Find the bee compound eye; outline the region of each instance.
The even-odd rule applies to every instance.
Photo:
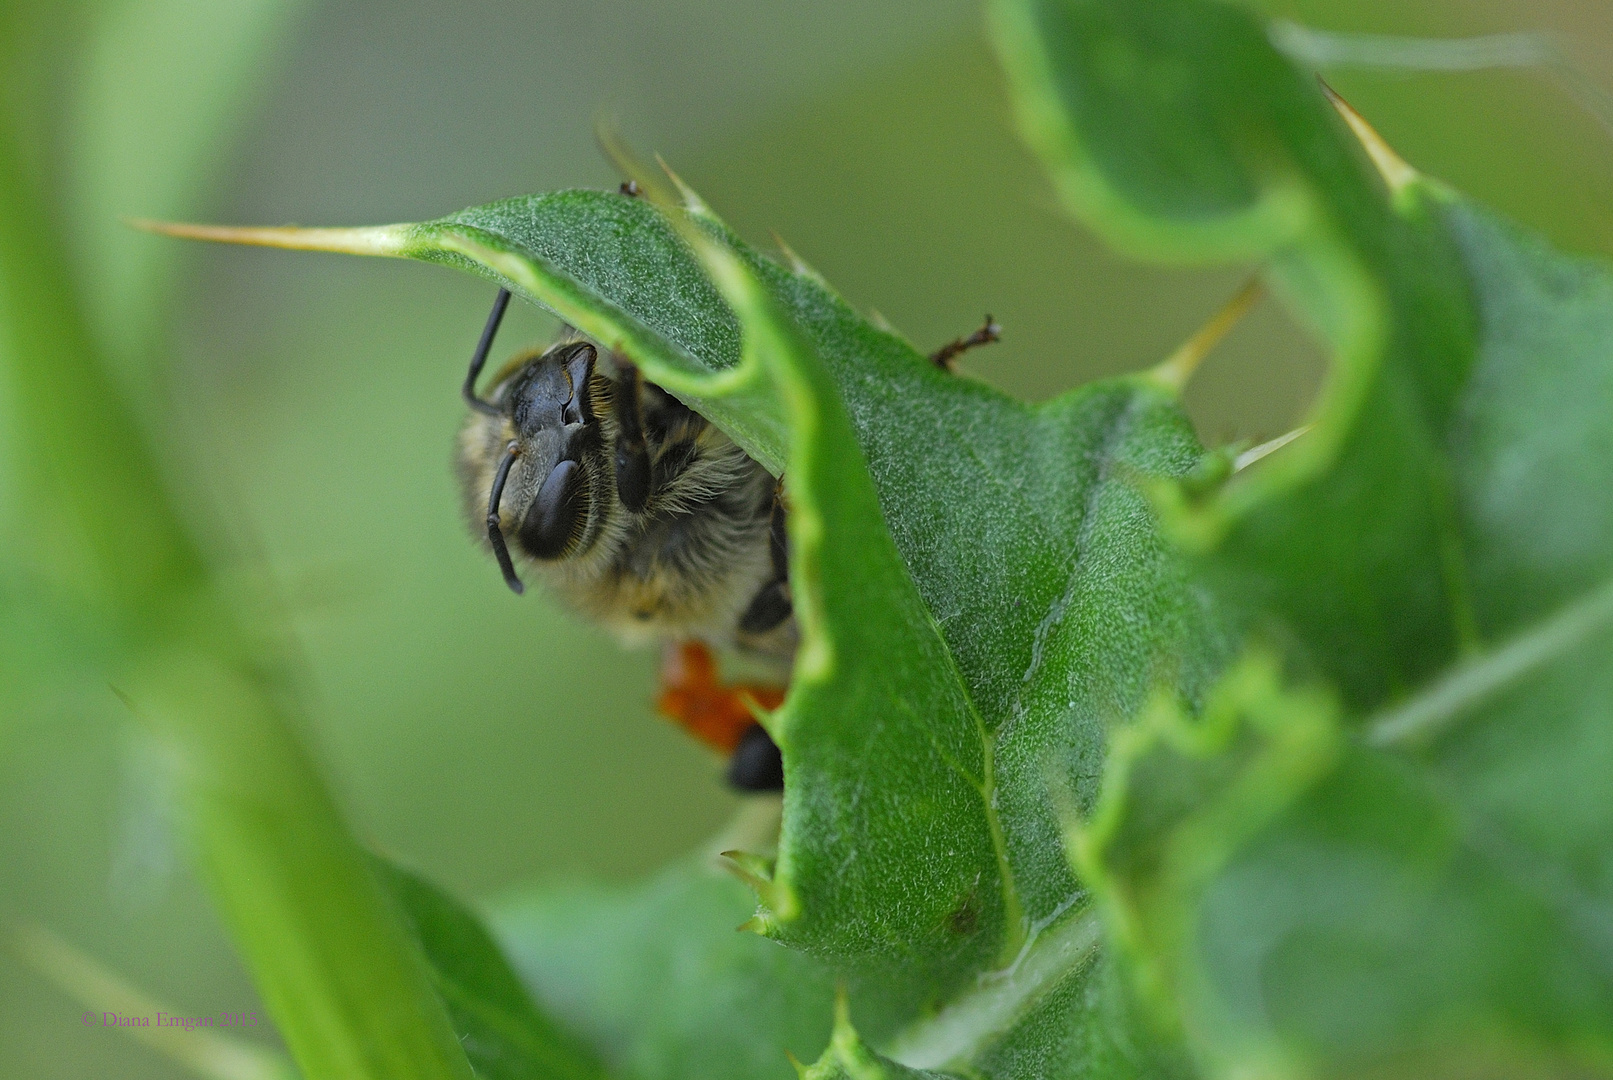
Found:
[[[553,470],[543,483],[525,515],[518,535],[522,546],[536,559],[553,559],[561,557],[571,547],[587,509],[588,484],[586,474],[577,460],[562,460]]]

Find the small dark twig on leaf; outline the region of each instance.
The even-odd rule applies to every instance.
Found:
[[[960,355],[973,348],[993,343],[1000,340],[1002,329],[993,319],[991,315],[987,314],[982,327],[967,337],[958,338],[940,348],[930,355],[930,360],[938,367],[949,372],[953,370],[953,362]]]

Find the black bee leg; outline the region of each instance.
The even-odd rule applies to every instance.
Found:
[[[472,408],[489,415],[500,415],[501,411],[498,406],[479,398],[476,392],[476,383],[485,363],[494,338],[505,314],[511,295],[508,290],[500,288],[481,336],[471,359],[468,373],[462,388],[462,396]]]
[[[493,549],[505,581],[509,588],[518,595],[524,593],[524,586],[516,573],[502,533],[499,505],[510,469],[519,452],[519,443],[511,441],[499,462],[491,489],[486,520],[489,542]]]
[[[741,632],[751,635],[765,634],[781,624],[793,614],[793,605],[787,581],[775,579],[756,594],[740,620],[739,628]]]
[[[793,614],[793,604],[788,582],[788,552],[785,511],[781,488],[775,490],[770,520],[770,551],[773,574],[772,579],[758,591],[741,617],[739,628],[742,633],[756,635],[765,633],[780,625]]]
[[[753,723],[743,734],[729,761],[727,781],[731,787],[744,791],[781,791],[785,785],[781,751],[760,724]]]
[[[618,434],[615,455],[615,475],[618,494],[622,503],[630,512],[642,511],[649,499],[651,484],[651,463],[645,438],[641,381],[637,368],[625,362],[620,362],[621,376],[617,387],[615,412]]]
[[[997,342],[1001,336],[1001,328],[988,313],[982,327],[966,337],[956,339],[940,348],[930,355],[931,362],[941,369],[948,371],[953,370],[953,363],[958,356],[975,347]]]

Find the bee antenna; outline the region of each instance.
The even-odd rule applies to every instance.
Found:
[[[519,452],[519,443],[511,441],[500,459],[492,485],[486,519],[489,540],[502,572],[505,582],[512,591],[518,595],[524,593],[524,587],[515,570],[501,530],[499,508],[500,501],[510,469]]]
[[[488,415],[499,416],[501,411],[497,406],[478,397],[476,391],[476,384],[504,315],[511,297],[509,290],[500,288],[469,366],[469,370],[462,388],[462,394],[467,403],[474,409]]]

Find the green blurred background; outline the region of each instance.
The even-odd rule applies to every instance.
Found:
[[[188,502],[206,508],[210,542],[280,597],[301,659],[314,745],[358,832],[471,899],[527,883],[578,877],[629,880],[695,844],[734,809],[716,760],[649,712],[654,657],[626,651],[535,595],[512,597],[461,522],[448,465],[463,366],[492,296],[485,284],[438,268],[328,256],[183,246],[123,229],[119,215],[202,217],[232,222],[350,224],[421,219],[508,194],[617,181],[593,144],[594,117],[612,115],[634,145],[660,151],[745,237],[767,247],[775,230],[861,310],[877,310],[924,350],[973,328],[988,310],[1005,326],[1004,343],[966,358],[966,373],[1031,399],[1159,360],[1236,289],[1238,273],[1164,271],[1123,262],[1065,220],[1015,135],[979,14],[970,0],[825,0],[806,6],[731,0],[377,2],[373,0],[112,0],[76,6],[17,3],[0,18],[12,48],[0,80],[26,137],[20,153],[55,195],[92,324]],[[44,923],[166,1001],[198,1014],[256,1008],[250,986],[171,833],[159,765],[108,687],[52,655],[52,679],[16,672],[0,730],[0,921]],[[1331,80],[1412,160],[1575,250],[1613,252],[1613,139],[1540,73],[1413,75],[1337,71]],[[1588,76],[1613,87],[1613,8],[1599,0],[1305,0],[1265,9],[1328,28],[1433,35],[1552,29]],[[1262,305],[1193,384],[1188,402],[1206,440],[1272,437],[1297,422],[1321,374],[1321,357],[1270,305]],[[5,952],[0,953],[0,1075],[24,1077],[174,1077],[179,1067],[113,1032],[80,1024],[81,1008]],[[530,308],[507,321],[499,352],[545,341],[554,323]]]

